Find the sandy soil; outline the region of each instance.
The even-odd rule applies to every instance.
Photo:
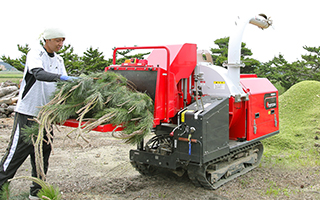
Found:
[[[59,186],[63,199],[69,200],[90,199],[94,200],[111,199],[206,199],[210,200],[241,199],[320,199],[320,167],[303,168],[302,170],[288,170],[276,168],[266,164],[263,159],[260,167],[224,185],[216,190],[206,190],[202,188],[195,187],[188,178],[187,175],[178,177],[170,173],[163,173],[150,177],[140,175],[129,163],[129,150],[135,148],[135,146],[125,144],[123,141],[113,138],[110,134],[106,133],[93,132],[86,136],[90,139],[90,145],[82,140],[78,140],[79,144],[65,137],[66,133],[73,129],[66,127],[59,127],[60,132],[55,131],[54,146],[54,151],[50,159],[49,171],[47,175],[47,181],[52,184]],[[0,118],[0,152],[1,156],[4,154],[11,132],[13,120],[10,118]],[[22,180],[14,180],[11,184],[13,194],[18,194],[29,190],[30,181]],[[28,159],[20,168],[15,177],[22,176],[30,176],[30,162]]]

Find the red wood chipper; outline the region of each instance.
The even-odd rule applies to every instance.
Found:
[[[243,65],[240,61],[241,39],[246,24],[250,23],[264,29],[271,25],[271,20],[264,18],[251,18],[238,25],[238,28],[230,38],[229,44],[227,68],[215,66],[210,62],[211,55],[202,51],[197,51],[197,45],[188,43],[179,45],[136,47],[122,47],[114,49],[113,60],[113,65],[106,67],[104,71],[111,71],[119,73],[135,84],[138,90],[147,93],[154,101],[154,127],[152,131],[154,135],[150,140],[141,142],[136,149],[130,151],[130,160],[133,166],[143,175],[152,175],[159,169],[168,169],[180,175],[187,173],[191,181],[197,186],[201,186],[208,189],[216,189],[225,183],[257,167],[263,154],[263,147],[261,140],[279,133],[278,90],[265,78],[259,78],[255,75],[240,75],[240,69]],[[132,59],[120,65],[116,65],[116,51],[129,49],[148,49],[152,50],[148,58],[144,60]]]

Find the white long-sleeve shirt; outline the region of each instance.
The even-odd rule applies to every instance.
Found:
[[[42,46],[37,47],[39,48],[31,49],[27,55],[26,64],[25,66],[23,79],[21,83],[19,96],[17,105],[15,111],[24,114],[36,117],[41,107],[48,103],[56,88],[56,82],[41,81],[37,80],[33,73],[32,69],[42,69],[46,72],[57,75],[58,78],[61,75],[67,75],[67,74],[62,57],[55,53],[53,57],[50,57],[46,51]]]

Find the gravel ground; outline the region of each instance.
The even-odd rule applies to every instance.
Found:
[[[93,200],[116,199],[206,199],[210,200],[241,199],[251,200],[262,199],[320,199],[320,166],[293,170],[288,170],[283,167],[279,168],[270,166],[270,164],[266,164],[262,157],[261,166],[246,174],[224,185],[216,190],[206,190],[202,188],[195,187],[188,178],[187,175],[180,177],[170,173],[163,173],[150,177],[141,175],[133,168],[129,162],[129,150],[136,147],[126,144],[122,141],[114,138],[107,133],[93,132],[86,136],[91,140],[89,144],[82,140],[74,141],[65,137],[66,133],[70,132],[71,128],[65,127],[59,127],[60,132],[55,130],[54,147],[54,151],[50,159],[49,171],[47,177],[47,181],[52,184],[59,186],[63,199],[70,200],[88,199]],[[12,118],[0,118],[0,151],[2,157],[7,146],[10,135],[13,122]],[[22,179],[13,181],[11,184],[13,194],[19,194],[28,192],[30,182]],[[15,177],[22,176],[30,176],[30,161],[27,160],[20,168]]]

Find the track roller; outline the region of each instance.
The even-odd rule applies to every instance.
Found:
[[[131,164],[141,175],[152,176],[156,174],[157,174],[157,168],[154,166],[147,164],[142,163],[135,161],[131,161]]]
[[[207,189],[216,189],[229,181],[234,179],[239,176],[242,175],[255,168],[259,165],[263,152],[263,146],[261,142],[258,142],[230,153],[215,160],[211,162],[206,163],[200,166],[198,165],[188,165],[188,176],[195,186],[201,186]]]

